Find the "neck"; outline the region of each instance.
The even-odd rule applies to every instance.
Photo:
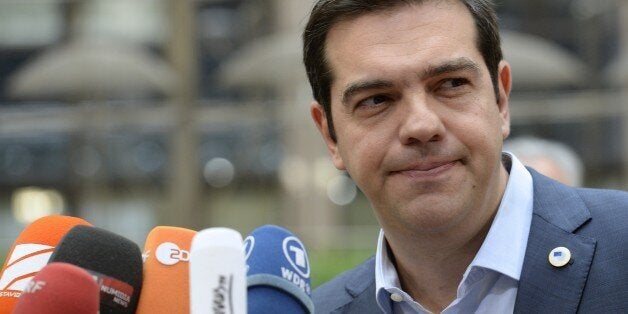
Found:
[[[478,234],[463,241],[454,242],[450,239],[444,239],[437,235],[428,239],[415,239],[416,243],[428,245],[414,245],[410,247],[397,247],[389,241],[390,253],[394,262],[402,288],[413,297],[413,299],[432,312],[440,312],[456,298],[457,289],[468,266],[473,260],[484,240],[492,222],[492,217]],[[402,255],[392,252],[404,252]]]
[[[420,229],[407,232],[400,231],[400,228],[384,228],[387,243],[390,249],[389,253],[395,265],[402,288],[424,307],[433,312],[440,312],[456,298],[458,287],[466,270],[478,252],[487,235],[496,213],[504,190],[493,201],[486,205],[487,211],[476,211],[473,218],[466,220],[455,227],[433,233],[421,233]],[[505,171],[503,179],[507,181],[507,175]]]

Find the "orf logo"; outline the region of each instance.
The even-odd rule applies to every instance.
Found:
[[[283,251],[286,258],[292,266],[296,272],[305,278],[309,278],[310,274],[310,270],[309,259],[306,251],[304,246],[300,240],[293,236],[289,236],[283,240]]]
[[[41,281],[31,280],[26,286],[24,290],[24,292],[29,293],[34,293],[38,291],[43,289],[46,284],[46,282],[45,281]]]
[[[181,249],[174,243],[168,242],[164,242],[158,246],[155,252],[155,255],[158,261],[163,264],[168,266],[177,264],[180,261],[189,261],[189,252],[185,250]]]
[[[16,245],[11,255],[7,261],[5,269],[0,278],[0,292],[2,296],[19,297],[21,293],[27,286],[30,280],[47,264],[49,259],[55,247],[41,244],[28,243]]]

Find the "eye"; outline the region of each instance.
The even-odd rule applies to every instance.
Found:
[[[374,107],[382,104],[390,100],[391,99],[387,96],[383,95],[377,95],[366,98],[358,103],[358,107]]]
[[[441,87],[446,88],[457,88],[466,85],[470,83],[466,78],[452,78],[444,81],[443,82],[441,85]]]
[[[455,77],[453,78],[448,78],[440,81],[435,87],[434,92],[438,95],[442,97],[449,98],[454,98],[463,96],[470,92],[472,83],[469,79],[461,77],[457,78]]]

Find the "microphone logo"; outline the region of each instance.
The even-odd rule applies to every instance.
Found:
[[[293,236],[289,236],[283,240],[283,252],[286,258],[296,272],[305,278],[309,278],[310,274],[310,270],[309,259],[307,253],[303,244],[299,239]]]
[[[181,261],[185,262],[189,261],[189,251],[184,250],[179,248],[175,243],[169,242],[164,242],[158,246],[155,252],[155,256],[161,264],[169,266],[174,265]]]
[[[244,248],[245,260],[248,260],[249,256],[250,256],[255,244],[255,238],[252,236],[247,236],[243,243]]]
[[[46,245],[29,243],[16,245],[8,261],[5,269],[0,278],[0,297],[13,297],[18,298],[23,290],[27,287],[28,282],[34,277],[36,273],[46,265],[55,247]]]
[[[34,293],[38,291],[43,289],[46,284],[46,282],[45,281],[31,280],[27,285],[25,289],[24,290],[25,293]]]
[[[233,284],[233,274],[229,274],[227,279],[227,276],[220,274],[218,280],[218,284],[213,290],[214,297],[212,309],[214,314],[222,314],[233,313],[233,296],[231,291]]]

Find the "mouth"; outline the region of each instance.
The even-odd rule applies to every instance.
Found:
[[[403,175],[416,178],[429,177],[434,177],[446,172],[455,166],[459,161],[455,160],[453,161],[442,161],[436,162],[422,163],[414,165],[404,168],[400,170],[392,171],[390,175]]]

